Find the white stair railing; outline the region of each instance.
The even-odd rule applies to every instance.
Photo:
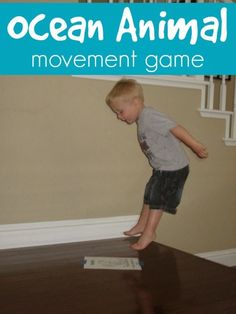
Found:
[[[236,146],[236,80],[233,76],[234,82],[233,104],[227,104],[227,97],[228,87],[226,81],[226,76],[224,75],[222,76],[217,76],[217,80],[220,80],[220,86],[218,83],[219,93],[219,99],[218,104],[215,96],[216,86],[214,77],[210,76],[207,82],[206,87],[206,94],[207,92],[206,102],[202,102],[202,105],[200,111],[201,116],[211,118],[216,118],[225,119],[225,134],[223,139],[226,145],[231,146]],[[227,110],[228,105],[232,105],[232,110]]]
[[[210,76],[208,88],[207,103],[207,109],[212,110],[214,109],[214,96],[215,86],[213,78],[213,76]],[[201,108],[204,109],[206,108]]]
[[[223,74],[221,83],[220,88],[220,96],[219,109],[222,111],[226,111],[226,96],[227,96],[226,94],[227,88],[226,84],[225,75],[224,76]]]

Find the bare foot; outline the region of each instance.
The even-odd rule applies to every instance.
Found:
[[[138,225],[136,225],[129,230],[124,232],[124,235],[129,236],[139,235],[142,234],[144,228]]]
[[[146,248],[151,242],[155,240],[155,234],[151,234],[143,233],[142,235],[137,242],[132,245],[131,246],[132,249],[137,250],[142,250]]]

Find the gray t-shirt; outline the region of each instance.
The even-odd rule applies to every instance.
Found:
[[[167,170],[171,171],[180,169],[188,165],[189,162],[185,152],[181,145],[179,140],[170,132],[170,130],[178,125],[164,114],[159,112],[155,109],[150,107],[144,107],[137,121],[138,140],[140,144],[142,150],[147,157],[152,168],[160,170]]]

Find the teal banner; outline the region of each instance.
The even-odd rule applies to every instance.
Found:
[[[132,4],[124,3],[120,4],[98,3],[94,4],[60,3],[0,3],[0,75],[171,75],[236,74],[236,64],[235,60],[236,46],[236,4],[221,3],[207,4],[188,4],[138,3]]]

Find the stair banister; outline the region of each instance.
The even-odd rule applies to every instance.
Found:
[[[226,112],[226,104],[227,90],[226,81],[226,77],[227,76],[223,75],[221,80],[220,93],[220,100],[219,109],[224,112],[225,110]]]
[[[214,109],[214,92],[215,88],[214,85],[214,81],[213,76],[210,76],[209,81],[208,90],[207,109],[212,110]]]

